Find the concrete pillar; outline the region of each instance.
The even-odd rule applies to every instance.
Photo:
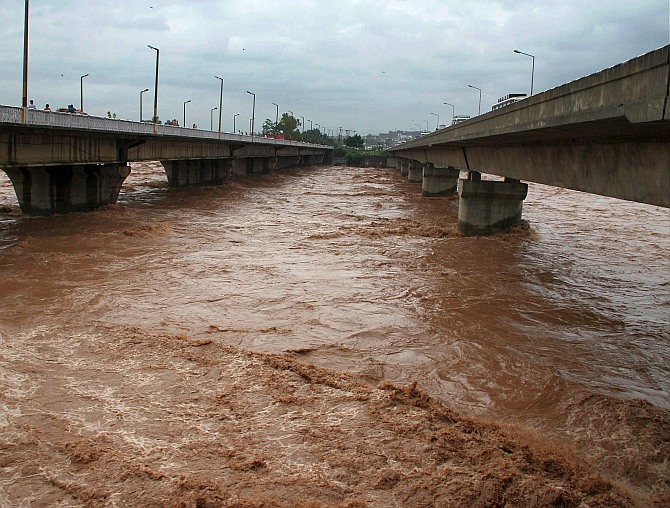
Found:
[[[278,169],[292,168],[297,167],[300,161],[300,156],[279,156],[275,157],[273,169],[280,170]]]
[[[253,160],[250,158],[233,158],[231,167],[233,176],[244,176],[251,175],[253,171]]]
[[[486,236],[502,230],[516,223],[521,220],[523,201],[527,195],[528,184],[512,181],[485,181],[474,179],[459,179],[458,184],[459,201],[458,224],[459,231],[467,236]]]
[[[402,159],[397,158],[395,162],[395,167],[397,171],[401,172]]]
[[[270,172],[270,162],[268,157],[252,157],[252,172],[254,174],[265,174]]]
[[[408,181],[414,183],[421,183],[423,178],[423,165],[418,161],[411,160],[409,165],[408,174]]]
[[[191,160],[167,160],[161,161],[166,173],[169,185],[172,187],[177,187],[211,185],[222,184],[226,179],[231,167],[231,159],[195,159]]]
[[[323,163],[324,159],[324,155],[322,154],[314,154],[310,155],[306,155],[302,156],[302,165],[307,166],[320,165]]]
[[[423,171],[422,195],[427,197],[434,196],[441,196],[453,194],[457,192],[458,180],[460,173],[458,169],[452,167],[442,168],[435,168],[432,163],[425,163]]]
[[[80,211],[89,211],[117,201],[121,185],[130,173],[130,167],[124,162],[123,164],[93,164],[3,168],[13,184],[22,212],[31,215],[47,215]]]
[[[404,176],[408,176],[409,171],[410,161],[405,159],[403,159],[401,163],[401,175]]]

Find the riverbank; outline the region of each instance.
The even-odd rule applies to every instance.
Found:
[[[212,338],[198,338],[107,326],[105,333],[75,332],[44,328],[23,336],[1,336],[0,506],[71,506],[382,507],[587,506],[592,507],[663,506],[670,498],[663,494],[642,498],[603,476],[569,447],[522,428],[462,417],[431,397],[414,383],[402,387],[383,381],[374,386],[352,375],[316,367],[300,360],[300,352],[280,355],[251,352],[224,344],[213,335],[236,332],[214,329]],[[670,428],[667,412],[656,410],[649,422],[661,436]],[[656,452],[669,458],[667,443]]]

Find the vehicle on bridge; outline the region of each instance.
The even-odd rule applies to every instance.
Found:
[[[468,115],[457,115],[453,117],[452,121],[452,125],[455,125],[466,121],[470,119],[470,116]]]
[[[499,109],[512,104],[521,100],[528,95],[524,93],[512,93],[507,95],[500,98],[497,103],[492,106],[492,111]]]

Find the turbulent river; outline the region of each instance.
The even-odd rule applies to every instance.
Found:
[[[428,393],[464,415],[524,425],[568,442],[644,492],[667,490],[668,465],[650,459],[670,438],[649,425],[649,419],[667,415],[670,405],[670,214],[669,210],[530,183],[523,224],[509,232],[485,238],[465,238],[456,233],[458,198],[422,198],[420,185],[410,183],[392,168],[310,167],[235,179],[219,187],[171,189],[159,163],[135,164],[122,189],[118,204],[95,212],[40,218],[22,217],[9,179],[0,172],[0,338],[7,349],[13,340],[47,335],[112,333],[127,326],[212,340],[264,353],[290,352],[303,362],[353,374],[373,385],[385,379],[401,384],[417,381]]]

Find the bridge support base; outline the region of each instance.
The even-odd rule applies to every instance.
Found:
[[[166,173],[169,185],[175,187],[214,185],[223,183],[227,177],[231,164],[230,159],[195,159],[193,160],[167,160],[161,161]]]
[[[400,159],[396,159],[395,164],[395,169],[400,172],[402,171],[402,160]]]
[[[416,161],[410,161],[408,172],[408,181],[412,183],[421,183],[423,179],[423,166],[420,162]]]
[[[460,173],[458,169],[452,167],[442,168],[435,168],[432,163],[425,163],[423,171],[422,196],[426,197],[437,196],[451,195],[457,192],[458,180]]]
[[[401,163],[401,176],[408,176],[409,172],[410,162],[409,160],[402,160]]]
[[[84,165],[71,165],[3,168],[13,184],[22,212],[29,215],[48,215],[81,211],[90,211],[105,205],[116,203],[121,186],[130,173],[130,167],[126,164],[86,164]]]
[[[459,202],[458,223],[459,231],[467,236],[487,236],[502,230],[520,221],[522,214],[523,201],[527,195],[528,185],[517,181],[483,181],[475,179],[460,179],[458,183]]]
[[[300,156],[276,156],[274,163],[274,169],[284,169],[297,167],[300,161]]]
[[[324,160],[323,154],[314,154],[310,155],[305,155],[301,156],[301,166],[306,166],[321,165]]]

